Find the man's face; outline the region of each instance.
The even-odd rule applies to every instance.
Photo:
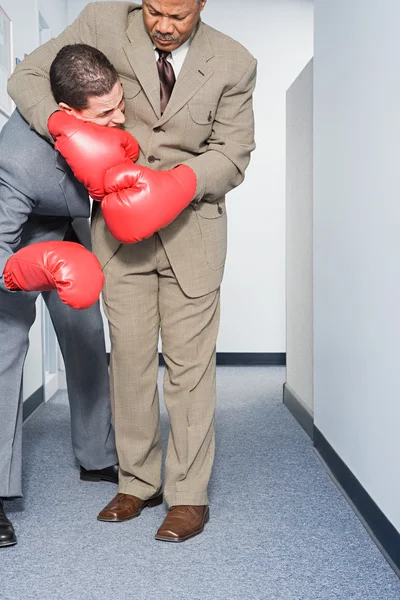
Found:
[[[110,93],[100,96],[89,96],[87,108],[80,110],[75,109],[63,103],[59,104],[60,108],[68,112],[79,119],[92,122],[102,126],[115,127],[121,126],[125,121],[124,111],[125,107],[122,85],[118,79]]]
[[[200,17],[200,14],[206,4],[206,0],[142,0],[144,24],[148,34],[154,43],[159,49],[171,52],[180,46],[188,40],[195,28]]]

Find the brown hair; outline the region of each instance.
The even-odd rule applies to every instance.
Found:
[[[84,44],[65,45],[57,54],[50,67],[50,82],[53,95],[57,103],[63,102],[73,108],[79,110],[87,108],[89,97],[105,95],[111,91],[118,79],[118,74],[114,66],[102,52],[91,46]]]

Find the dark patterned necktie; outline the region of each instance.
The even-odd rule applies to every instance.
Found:
[[[160,95],[161,115],[163,114],[170,98],[175,82],[175,76],[173,68],[171,64],[167,59],[171,52],[164,51],[157,49],[159,55],[159,59],[157,61],[157,66],[159,75],[160,83]]]

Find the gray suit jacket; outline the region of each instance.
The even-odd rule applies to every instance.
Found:
[[[7,260],[19,248],[32,243],[53,239],[58,240],[63,239],[69,223],[74,219],[72,223],[79,239],[86,247],[90,247],[90,230],[87,218],[90,214],[90,202],[85,188],[76,180],[66,162],[50,143],[33,131],[19,113],[15,111],[0,133],[0,275]],[[0,285],[5,289],[1,278]]]

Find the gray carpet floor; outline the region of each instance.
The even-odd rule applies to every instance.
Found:
[[[69,416],[66,393],[62,392],[30,418],[24,427],[24,499],[7,503],[7,510],[15,525],[19,539],[19,545],[0,551],[0,600],[93,600],[108,599],[129,600],[400,600],[400,582],[378,550],[320,462],[309,439],[281,402],[284,368],[225,368],[218,370],[217,453],[210,491],[211,519],[203,534],[182,544],[170,544],[154,541],[154,535],[165,514],[164,506],[145,510],[140,518],[121,524],[100,523],[96,519],[97,512],[117,493],[114,484],[80,482],[70,446]],[[163,409],[163,429],[166,434],[167,418]]]

